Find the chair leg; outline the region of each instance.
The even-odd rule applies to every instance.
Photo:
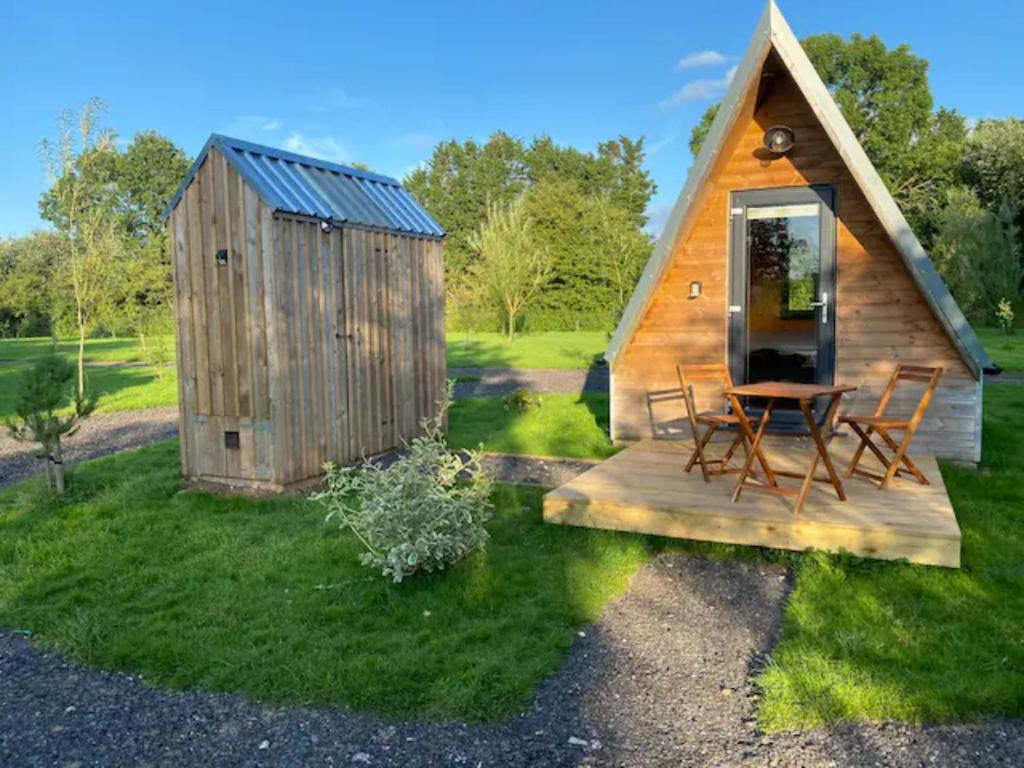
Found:
[[[904,453],[901,458],[902,462],[919,483],[923,485],[930,485],[928,479],[912,460]],[[888,434],[885,430],[879,429],[878,433],[897,457],[893,459],[898,466],[900,462],[899,453],[899,446],[893,437]],[[897,474],[904,470],[898,469]]]
[[[888,468],[887,472],[881,486],[882,490],[886,490],[899,469],[913,435],[913,430],[907,430],[896,451],[891,464]]]
[[[850,422],[850,426],[853,430],[860,438],[860,442],[845,473],[845,478],[852,478],[861,459],[869,438],[860,428],[856,423]],[[870,427],[867,434],[870,434]]]
[[[741,443],[745,443],[745,437],[744,432],[740,431],[723,456],[720,465],[720,473],[724,474],[726,472],[729,462],[735,453]]]
[[[694,435],[695,443],[695,449],[686,466],[685,471],[689,472],[694,465],[695,461],[699,461],[705,482],[710,482],[711,479],[708,467],[708,462],[704,454],[704,449],[717,429],[717,425],[711,425],[700,440]]]

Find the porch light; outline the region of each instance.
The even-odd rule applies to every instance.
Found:
[[[792,129],[784,125],[777,125],[768,128],[764,135],[764,145],[768,150],[774,154],[783,154],[793,147],[795,140],[795,136]]]
[[[688,299],[696,299],[700,297],[702,289],[702,285],[700,281],[692,281],[689,286],[689,290]]]
[[[333,223],[329,220],[325,219],[320,221],[320,229],[322,233],[327,234],[331,232],[333,228]]]

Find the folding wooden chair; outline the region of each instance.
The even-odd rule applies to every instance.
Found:
[[[857,475],[879,482],[882,490],[887,489],[893,478],[903,472],[909,472],[923,485],[928,485],[929,481],[907,454],[907,450],[933,395],[943,371],[942,367],[929,367],[898,364],[872,416],[847,415],[840,418],[840,423],[849,425],[860,438],[860,443],[845,474],[847,478]],[[926,387],[912,416],[908,419],[886,417],[885,412],[898,383],[903,381],[925,383]],[[884,476],[857,467],[866,447],[870,449],[886,470]],[[872,434],[877,434],[893,454],[890,459],[872,439]],[[903,431],[903,438],[897,443],[890,431]]]
[[[726,410],[718,411],[697,411],[692,381],[714,381],[721,384],[721,397],[725,403],[725,391],[734,385],[727,366],[723,364],[697,364],[695,365],[677,365],[677,371],[684,398],[689,423],[695,444],[695,448],[685,467],[685,472],[690,472],[696,463],[700,464],[704,480],[710,482],[711,476],[725,474],[729,469],[728,464],[740,445],[747,451],[745,432],[739,428],[735,438],[721,459],[708,459],[705,454],[705,450],[712,437],[721,427],[740,427],[740,420],[737,415]],[[708,466],[718,464],[718,471],[711,471]],[[706,427],[702,435],[698,425]]]

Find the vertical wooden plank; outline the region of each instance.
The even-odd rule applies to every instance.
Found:
[[[305,263],[306,235],[303,225],[291,220],[289,224],[292,234],[292,263],[289,271],[291,279],[291,301],[288,309],[291,373],[294,383],[290,405],[292,415],[293,441],[292,445],[293,479],[299,479],[305,470],[307,455],[306,430],[304,409],[308,399],[308,373],[309,351],[305,341],[305,301],[306,267]]]
[[[215,158],[212,152],[198,175],[200,180],[200,214],[203,248],[202,257],[206,275],[206,303],[208,308],[207,327],[211,389],[211,415],[224,415],[224,377],[220,274],[215,255],[220,247],[216,230],[216,203],[213,180]]]
[[[196,415],[209,415],[212,411],[212,387],[209,374],[210,370],[206,276],[200,207],[201,199],[201,183],[196,177],[185,192],[187,234],[188,238],[189,274],[192,297],[191,335],[195,342],[194,370],[196,378]]]
[[[310,391],[309,400],[305,405],[308,426],[309,452],[306,469],[306,478],[317,474],[322,458],[327,452],[324,444],[326,427],[323,405],[323,376],[322,371],[324,348],[320,339],[321,319],[321,297],[320,243],[323,236],[317,224],[303,224],[307,231],[307,252],[306,257],[308,266],[306,292],[307,332],[306,336],[309,353],[309,365]]]
[[[259,201],[255,192],[239,176],[238,180],[242,215],[244,223],[244,242],[246,273],[246,311],[249,348],[247,353],[250,361],[250,411],[253,418],[259,422],[269,418],[268,389],[267,332],[268,319],[265,309],[265,291],[261,234],[259,215]]]
[[[351,430],[351,402],[349,384],[348,338],[349,331],[348,320],[348,282],[346,274],[347,256],[345,249],[345,232],[337,229],[335,233],[332,261],[335,267],[335,322],[337,379],[339,391],[338,414],[338,434],[339,440],[338,461],[347,463],[354,458],[349,441]]]
[[[435,329],[437,370],[437,376],[435,394],[435,400],[440,400],[443,396],[447,381],[447,357],[445,329],[445,286],[444,263],[444,241],[434,240],[431,244],[434,273],[434,289],[430,299],[430,310],[433,314]]]
[[[280,235],[279,223],[274,220],[271,211],[259,202],[260,246],[264,292],[264,312],[266,320],[267,348],[267,416],[273,426],[269,440],[270,454],[269,460],[271,477],[276,482],[284,485],[287,457],[287,427],[288,415],[284,405],[284,400],[288,378],[285,364],[285,331],[281,322],[281,297],[284,292],[281,285],[287,264]]]
[[[368,311],[367,298],[368,266],[370,261],[368,244],[364,232],[360,230],[352,230],[353,242],[357,248],[355,263],[356,330],[357,338],[357,362],[356,369],[360,423],[358,456],[362,457],[368,455],[371,449],[372,419],[372,407],[370,397]]]
[[[333,246],[336,233],[333,229],[330,233],[321,234],[320,243],[320,339],[322,367],[323,421],[320,426],[324,433],[324,451],[319,463],[337,460],[338,449],[336,427],[337,410],[336,391],[337,368],[336,341],[334,332],[335,302],[333,259]]]
[[[252,334],[251,328],[255,318],[251,312],[249,299],[249,253],[246,245],[247,227],[243,197],[243,182],[236,172],[224,162],[225,195],[227,203],[230,257],[229,264],[232,272],[231,295],[234,332],[233,343],[236,366],[235,376],[237,401],[237,415],[245,417],[252,416],[252,355],[249,340]]]
[[[191,454],[194,450],[191,422],[194,411],[194,368],[192,360],[191,319],[193,313],[190,278],[188,272],[188,261],[186,219],[184,208],[180,203],[169,217],[168,225],[171,242],[172,272],[175,301],[174,305],[175,327],[177,337],[176,350],[176,362],[178,374],[179,431],[180,456],[183,476],[190,477],[193,473]]]

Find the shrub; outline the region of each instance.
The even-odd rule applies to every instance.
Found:
[[[502,400],[505,411],[515,411],[523,413],[537,409],[542,405],[542,397],[539,393],[520,388],[512,392],[505,395]]]
[[[1015,315],[1011,303],[1004,298],[999,301],[996,313],[997,322],[1001,330],[1006,334],[1010,334],[1014,333],[1014,325]]]
[[[312,497],[328,509],[327,521],[336,520],[342,529],[350,530],[367,550],[361,557],[362,564],[378,568],[397,583],[419,571],[438,571],[461,560],[472,551],[483,548],[489,539],[485,524],[491,515],[492,476],[482,468],[478,452],[455,452],[448,447],[443,428],[452,399],[453,385],[451,381],[437,415],[422,422],[424,435],[413,440],[402,455],[386,466],[367,460],[360,466],[339,467],[332,464],[325,465],[325,489]]]
[[[75,434],[81,421],[94,411],[95,403],[91,397],[78,393],[73,384],[76,370],[74,365],[60,355],[50,354],[38,359],[31,368],[24,372],[19,383],[15,406],[16,417],[5,422],[11,438],[19,441],[38,443],[40,448],[36,455],[45,464],[48,487],[63,495],[65,479],[61,438]],[[70,413],[65,409],[70,405]]]

